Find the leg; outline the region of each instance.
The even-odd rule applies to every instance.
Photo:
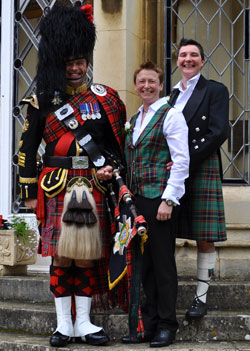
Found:
[[[204,316],[207,312],[206,298],[211,278],[213,274],[214,267],[216,262],[216,254],[215,247],[213,242],[197,241],[198,254],[197,255],[197,278],[198,282],[197,285],[196,294],[193,303],[188,311],[187,310],[186,317],[189,318],[200,318]]]
[[[103,328],[93,325],[90,321],[90,315],[92,295],[92,288],[95,279],[93,274],[92,263],[91,261],[84,261],[76,260],[74,270],[74,290],[76,310],[76,318],[74,328],[74,335],[80,340],[86,343],[93,345],[102,345],[106,344],[109,340],[108,336],[104,332]]]
[[[50,289],[54,295],[55,301],[56,310],[57,318],[57,327],[50,339],[50,343],[52,346],[59,347],[66,346],[74,335],[73,330],[72,316],[71,312],[72,294],[72,286],[73,282],[71,266],[71,259],[60,259],[58,256],[54,261],[50,268]]]
[[[145,303],[142,308],[142,316],[145,333],[143,339],[139,334],[136,341],[132,341],[129,337],[125,337],[121,340],[125,343],[135,343],[151,341],[151,347],[161,347],[169,345],[173,342],[178,325],[176,318],[177,275],[174,253],[175,251],[175,241],[174,220],[160,222],[156,218],[158,208],[161,202],[161,198],[153,199],[148,199],[137,195],[135,205],[138,210],[145,218],[149,226],[148,233],[148,239],[144,246],[142,278],[142,284],[146,299]]]
[[[149,227],[148,233],[149,237],[147,244],[146,242],[143,258],[143,286],[146,297],[146,304],[143,316],[143,322],[146,330],[151,330],[156,334],[150,344],[151,347],[161,347],[169,345],[173,342],[178,325],[176,318],[177,277],[175,258],[175,217],[176,213],[174,208],[172,219],[165,221],[158,221],[156,218],[158,208],[162,200],[159,198],[153,199],[149,199],[138,196],[136,203],[138,210],[144,215]]]

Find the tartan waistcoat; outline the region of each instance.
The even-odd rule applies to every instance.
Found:
[[[166,187],[170,172],[166,169],[166,164],[171,161],[170,153],[168,145],[163,133],[163,123],[168,112],[171,107],[167,104],[165,104],[156,112],[138,139],[134,146],[132,142],[132,133],[127,135],[125,143],[125,154],[128,171],[129,184],[128,185],[133,193],[141,195],[148,198],[154,198],[161,196]],[[133,131],[138,114],[136,114],[130,120],[132,131]]]

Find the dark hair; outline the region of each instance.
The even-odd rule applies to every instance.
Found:
[[[159,77],[160,83],[161,85],[163,82],[163,78],[164,78],[163,74],[163,70],[157,65],[151,61],[145,61],[147,62],[143,63],[135,70],[134,75],[134,83],[136,83],[136,78],[139,73],[144,69],[148,70],[152,70],[156,72],[157,73]]]
[[[177,56],[178,58],[181,47],[189,45],[194,45],[198,48],[200,52],[201,58],[203,61],[205,58],[204,51],[202,45],[198,42],[192,39],[188,39],[182,38],[179,44],[177,51]]]

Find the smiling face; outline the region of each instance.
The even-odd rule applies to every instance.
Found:
[[[86,59],[81,59],[71,60],[66,62],[66,77],[69,85],[73,87],[73,88],[77,88],[83,85],[88,68],[88,65]]]
[[[201,54],[199,48],[195,45],[185,45],[187,46],[182,46],[179,51],[179,53],[177,61],[177,65],[180,69],[182,73],[182,77],[183,77],[185,81],[190,79],[199,73],[204,64],[205,60],[206,59],[202,59]]]
[[[137,75],[135,81],[135,89],[138,95],[142,100],[144,105],[148,106],[152,104],[159,99],[160,95],[161,90],[162,91],[163,87],[163,83],[160,83],[159,75],[156,71],[149,69],[142,69]]]

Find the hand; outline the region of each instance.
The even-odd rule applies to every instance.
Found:
[[[98,170],[96,174],[98,179],[101,180],[105,180],[103,181],[110,180],[112,178],[113,174],[113,170],[112,166],[106,165],[108,166],[103,167]]]
[[[32,211],[36,212],[37,206],[37,199],[27,199],[27,201],[26,199],[24,203],[25,205],[25,206],[31,210],[34,210]]]
[[[171,162],[169,162],[166,164],[167,170],[171,170],[171,168],[173,164],[172,160]]]
[[[173,211],[173,206],[168,206],[166,202],[167,201],[162,201],[158,209],[157,217],[156,217],[158,221],[163,221],[171,219],[172,209]]]

